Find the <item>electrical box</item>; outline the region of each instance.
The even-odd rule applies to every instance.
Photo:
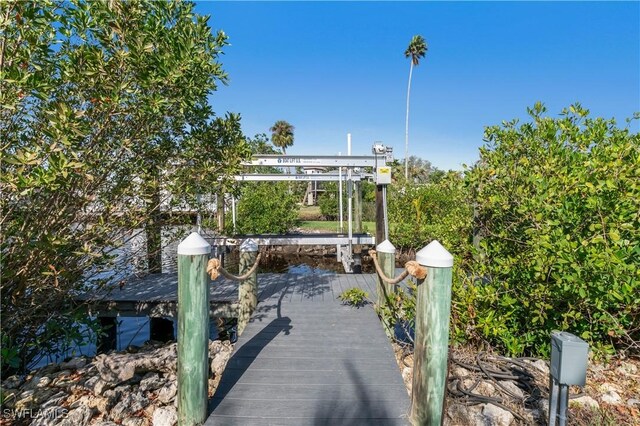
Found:
[[[570,333],[566,332],[553,332],[551,336],[551,360],[550,365],[551,375],[559,384],[584,386],[586,382],[586,376],[588,357],[588,345],[585,341]]]
[[[376,184],[379,185],[384,185],[391,184],[391,167],[387,166],[379,166],[376,170]]]

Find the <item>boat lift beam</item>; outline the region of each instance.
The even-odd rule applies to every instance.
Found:
[[[336,182],[340,180],[345,180],[345,178],[340,176],[338,173],[313,173],[311,174],[249,174],[237,175],[234,177],[236,181],[305,181],[328,182]],[[373,178],[373,174],[354,174],[350,177],[352,181],[359,181]]]
[[[284,167],[342,167],[357,168],[382,166],[386,164],[386,156],[382,155],[374,156],[343,156],[333,155],[329,156],[307,155],[288,155],[267,154],[263,155],[254,155],[251,161],[241,163],[246,166],[261,166]]]

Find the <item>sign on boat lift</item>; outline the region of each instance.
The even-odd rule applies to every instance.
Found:
[[[372,156],[351,156],[351,138],[348,134],[348,155],[326,155],[322,156],[308,155],[282,155],[276,154],[254,155],[251,160],[243,163],[244,166],[293,167],[334,167],[339,169],[339,173],[282,174],[250,173],[235,176],[235,181],[279,181],[340,182],[340,190],[342,190],[342,181],[347,181],[348,199],[348,233],[314,235],[281,235],[277,236],[255,235],[250,237],[261,245],[336,245],[337,253],[337,260],[343,264],[346,273],[352,273],[355,266],[359,265],[359,258],[354,257],[353,245],[374,244],[382,242],[376,240],[373,236],[366,234],[354,234],[352,225],[353,209],[353,182],[373,179],[377,185],[383,187],[384,220],[385,238],[388,234],[388,229],[386,213],[386,185],[391,183],[391,168],[387,163],[393,161],[392,148],[376,142],[372,148]],[[234,245],[250,236],[233,239],[223,237],[214,239],[214,245]],[[363,168],[371,168],[374,173],[365,173]],[[231,209],[235,214],[235,199]],[[347,173],[342,173],[345,168]],[[339,214],[342,215],[342,207]]]

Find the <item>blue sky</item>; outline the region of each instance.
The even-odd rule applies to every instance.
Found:
[[[288,154],[346,154],[346,133],[352,133],[353,155],[367,155],[374,140],[393,146],[396,158],[404,158],[404,127],[409,60],[402,55],[413,35],[422,34],[430,49],[413,74],[411,98],[409,153],[423,158],[444,169],[461,169],[461,163],[471,164],[478,159],[484,127],[526,115],[526,107],[542,100],[553,116],[575,101],[590,109],[593,115],[616,118],[621,125],[640,108],[640,2],[197,2],[196,12],[211,15],[210,26],[227,32],[231,45],[225,48],[221,60],[230,77],[229,86],[223,86],[210,98],[214,109],[220,116],[226,111],[241,112],[244,134],[266,133],[275,120],[285,119],[295,126],[295,143]]]

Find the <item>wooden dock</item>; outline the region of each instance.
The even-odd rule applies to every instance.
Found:
[[[408,425],[409,398],[388,339],[371,305],[359,308],[343,305],[338,297],[343,291],[356,287],[367,292],[370,300],[376,301],[376,276],[372,274],[342,274],[326,273],[286,274],[264,273],[258,275],[258,306],[244,332],[239,339],[209,408],[211,413],[206,425]],[[154,274],[110,289],[83,295],[80,299],[91,302],[93,313],[101,316],[124,315],[176,316],[177,276],[173,274]],[[237,315],[238,283],[219,277],[210,287],[210,317],[233,317]]]
[[[261,288],[258,307],[244,332],[236,343],[234,353],[226,368],[219,386],[210,404],[211,415],[205,424],[210,425],[408,425],[409,398],[391,347],[378,318],[370,305],[358,309],[343,305],[337,297],[345,290],[355,287],[365,290],[371,299],[375,301],[375,275],[313,274],[307,275],[277,274],[277,284]],[[260,274],[257,282],[265,281],[265,274]]]

